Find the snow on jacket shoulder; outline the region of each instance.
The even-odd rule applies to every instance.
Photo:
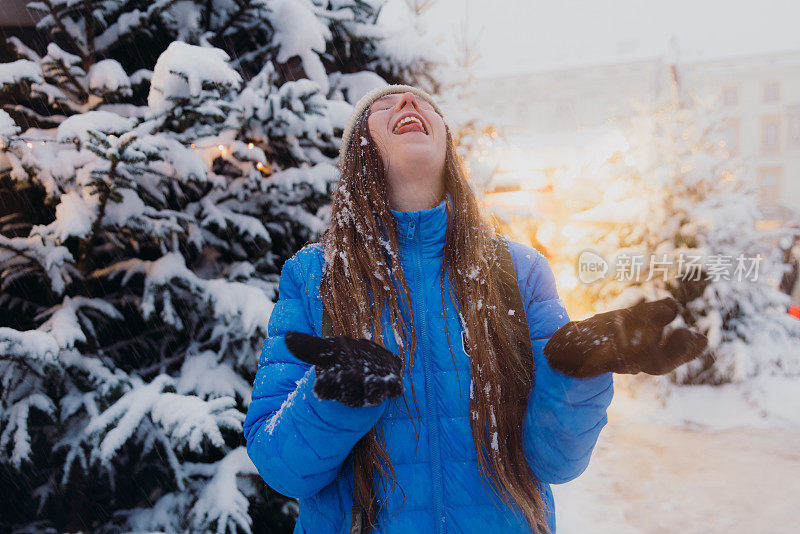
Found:
[[[488,493],[481,480],[469,422],[469,360],[460,342],[462,326],[449,298],[442,308],[439,279],[446,226],[446,205],[443,200],[437,207],[414,212],[394,210],[400,237],[400,258],[411,294],[418,339],[412,371],[406,367],[404,388],[414,420],[409,417],[402,399],[391,399],[375,407],[352,408],[335,401],[321,401],[313,395],[314,368],[295,358],[286,347],[283,336],[291,329],[321,336],[322,303],[319,294],[323,256],[319,244],[307,245],[284,264],[279,284],[279,298],[268,321],[268,334],[260,358],[244,428],[248,453],[265,482],[280,493],[298,498],[300,511],[294,533],[348,533],[351,518],[353,466],[348,454],[357,441],[376,424],[380,424],[398,485],[386,498],[379,520],[380,532],[531,533],[523,519]],[[555,514],[550,484],[570,481],[585,470],[600,431],[607,422],[606,411],[614,393],[611,373],[585,379],[570,378],[551,368],[541,350],[551,335],[569,320],[547,260],[533,248],[509,240],[512,259],[522,295],[532,343],[536,372],[522,436],[530,465],[541,482],[551,531],[555,532]],[[383,331],[387,349],[399,352],[388,324]],[[419,416],[413,405],[412,390],[418,402]]]

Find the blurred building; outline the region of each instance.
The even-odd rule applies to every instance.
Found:
[[[800,50],[796,51],[686,63],[680,62],[676,72],[683,90],[693,94],[718,96],[727,122],[726,141],[731,151],[741,157],[748,175],[756,180],[763,212],[770,219],[788,219],[800,209]],[[500,124],[508,125],[512,131],[540,136],[559,135],[609,123],[635,113],[635,103],[656,100],[668,96],[672,90],[672,62],[664,58],[530,73],[504,77],[477,80],[476,97],[483,110]]]
[[[11,49],[6,43],[6,39],[11,36],[19,37],[23,42],[34,46],[38,43],[42,46],[46,46],[45,42],[37,33],[35,29],[35,24],[42,17],[41,13],[28,10],[26,6],[30,0],[0,0],[0,53],[5,54],[9,54]]]

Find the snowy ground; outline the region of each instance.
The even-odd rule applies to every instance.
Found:
[[[615,376],[615,396],[609,411],[609,423],[602,432],[588,468],[579,478],[567,484],[553,486],[557,515],[557,534],[600,534],[723,533],[728,534],[766,532],[776,534],[800,532],[800,514],[797,507],[800,494],[800,380],[767,378],[745,384],[715,388],[675,388],[663,403],[657,399],[657,388],[648,381],[619,379]]]

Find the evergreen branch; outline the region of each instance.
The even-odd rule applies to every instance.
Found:
[[[90,234],[87,238],[87,242],[90,246],[96,235],[101,231],[102,220],[104,217],[108,201],[111,193],[110,188],[106,183],[100,192],[100,197],[98,211],[98,215],[93,222]],[[111,162],[111,167],[109,170],[109,178],[113,180],[116,175],[116,169],[118,162],[116,159]]]
[[[35,257],[30,256],[20,249],[14,247],[8,243],[0,239],[0,247],[1,247],[14,252],[19,256],[23,257],[31,262],[41,265],[39,261]]]
[[[68,117],[64,115],[43,115],[21,104],[17,104],[13,105],[3,105],[1,108],[13,116],[14,113],[21,115],[31,124],[35,124],[40,128],[44,129],[57,127],[61,122]]]
[[[108,201],[111,195],[111,188],[106,182],[101,182],[103,186],[100,191],[100,199],[98,211],[98,215],[93,222],[90,234],[85,241],[85,247],[84,252],[88,250],[97,235],[101,231],[102,225],[102,221],[104,217]],[[117,168],[119,161],[118,157],[111,158],[111,165],[107,175],[112,184],[117,175]],[[121,141],[118,146],[118,154],[124,153],[125,149],[137,139],[137,135],[130,135],[126,137],[128,138]],[[98,137],[103,143],[108,144],[104,137]],[[94,132],[89,132],[95,135]]]
[[[185,359],[185,353],[178,354],[139,370],[137,374],[141,377],[145,378],[162,373],[167,368],[177,362],[180,362]]]
[[[59,29],[67,38],[71,43],[76,51],[81,57],[83,63],[88,65],[88,59],[86,55],[86,52],[66,28],[63,23],[52,4],[51,0],[41,0],[47,7],[52,18]]]
[[[262,45],[248,52],[237,53],[236,57],[232,58],[229,64],[233,69],[242,69],[242,64],[260,58],[273,56],[276,48],[274,45]]]
[[[95,28],[93,11],[92,0],[84,0],[84,6],[87,14],[86,19],[86,42],[89,49],[87,52],[87,56],[83,65],[84,71],[88,72],[88,68],[90,64],[94,63],[95,52],[94,33]]]
[[[183,0],[169,0],[161,5],[151,6],[135,26],[130,26],[125,28],[124,35],[130,35],[138,31],[142,31],[146,28],[151,25],[154,17],[167,10],[175,4]],[[111,26],[98,36],[93,37],[95,42],[92,45],[94,54],[106,55],[109,48],[116,45],[119,45],[122,38],[122,32],[116,41],[110,39],[108,46],[97,48],[97,39],[102,41],[106,33],[114,26]],[[119,11],[109,18],[117,21],[119,16],[128,13],[128,4],[123,2]]]
[[[67,80],[68,84],[75,90],[70,91],[68,87],[62,86],[65,90],[70,92],[82,102],[85,102],[89,96],[85,89],[83,88],[68,67],[60,60],[54,62],[53,63],[62,73]],[[56,82],[60,87],[61,83]]]
[[[88,99],[88,93],[82,89],[75,78],[70,74],[67,75],[68,82],[72,85],[74,89],[72,89],[69,87],[62,87],[67,91],[73,95],[76,98],[84,102]]]
[[[133,337],[121,340],[106,346],[98,347],[97,351],[98,355],[102,351],[103,355],[116,354],[122,349],[129,346],[141,344],[152,339],[162,339],[165,333],[171,329],[163,325],[156,325],[155,327],[147,329],[137,333],[137,337]]]
[[[41,306],[33,301],[11,294],[8,292],[4,292],[0,297],[0,306],[4,307],[5,310],[12,311],[16,308],[20,309],[20,313],[30,316],[38,314],[40,310]]]
[[[233,14],[229,16],[227,21],[217,30],[215,30],[215,35],[211,41],[217,46],[222,47],[221,39],[223,39],[225,33],[234,23],[238,22],[238,19],[244,15],[248,10],[250,6],[246,3],[239,3],[239,9]]]
[[[46,284],[42,284],[48,295],[51,302],[57,302],[57,295],[52,291],[52,279],[48,276],[46,267],[36,258],[27,254],[23,251],[12,246],[9,239],[6,238],[0,233],[0,247],[14,252],[18,255],[37,265],[44,278],[50,283]]]
[[[38,377],[43,375],[42,370],[34,367],[30,359],[18,354],[11,354],[0,352],[0,361],[4,361],[19,364]],[[23,373],[20,377],[12,377],[17,379],[17,385],[26,382],[27,376]],[[0,396],[0,400],[5,401],[7,397],[4,391]],[[7,391],[11,392],[15,390],[12,383],[12,387],[9,387]]]

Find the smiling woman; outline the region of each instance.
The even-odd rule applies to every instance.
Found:
[[[379,88],[364,96],[355,109],[344,131],[339,161],[346,163],[347,152],[343,148],[349,144],[358,119],[367,120],[368,131],[358,135],[359,141],[368,137],[377,148],[380,155],[380,165],[385,173],[388,186],[389,202],[393,208],[411,211],[433,207],[443,198],[442,170],[445,162],[446,147],[449,131],[444,121],[444,113],[424,91],[410,86],[391,86],[394,92]],[[356,151],[350,151],[349,156],[354,156]]]
[[[369,132],[380,152],[385,168],[390,205],[396,209],[413,211],[433,207],[443,198],[444,186],[441,176],[444,165],[448,132],[443,117],[430,100],[408,89],[404,92],[387,94],[378,98],[370,105],[368,121]]]
[[[637,372],[652,358],[669,368],[694,355],[683,335],[670,337],[666,349],[658,345],[663,325],[675,317],[673,307],[660,302],[639,306],[634,314],[601,316],[595,323],[570,322],[547,260],[534,249],[497,234],[479,210],[443,115],[431,96],[417,88],[401,85],[375,89],[357,103],[342,140],[339,183],[332,200],[330,223],[318,243],[307,245],[283,265],[278,301],[271,316],[245,424],[248,453],[265,481],[281,493],[299,498],[300,512],[295,532],[356,534],[374,529],[387,533],[540,533],[556,531],[551,485],[572,480],[586,468],[613,394],[612,371]],[[630,329],[638,341],[634,350],[627,349],[619,330]]]

